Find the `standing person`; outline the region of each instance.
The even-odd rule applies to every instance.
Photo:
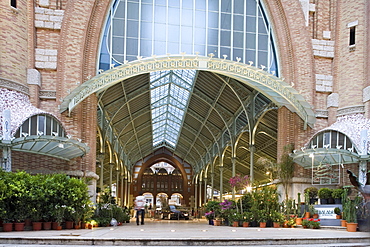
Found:
[[[136,222],[138,226],[139,224],[139,217],[141,214],[141,225],[144,225],[144,216],[145,212],[144,208],[145,202],[145,197],[144,197],[142,192],[141,191],[137,197],[136,196],[135,202],[136,218]]]

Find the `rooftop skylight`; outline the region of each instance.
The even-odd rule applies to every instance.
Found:
[[[151,72],[150,77],[151,101],[152,120],[153,142],[153,146],[157,146],[163,144],[168,144],[174,149],[176,146],[184,116],[184,112],[187,106],[189,98],[193,85],[196,73],[196,70],[172,70],[170,71],[165,71]]]

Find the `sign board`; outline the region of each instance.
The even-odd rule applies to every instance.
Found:
[[[335,207],[334,206],[332,207],[325,206],[323,207],[319,205],[317,206],[315,206],[315,210],[317,210],[320,219],[336,219],[336,214],[334,212]]]

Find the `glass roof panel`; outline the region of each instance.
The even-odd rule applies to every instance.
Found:
[[[196,70],[175,70],[171,71],[150,72],[151,103],[152,117],[153,147],[163,142],[168,144],[175,148],[176,146],[184,115],[189,99],[190,94],[192,89],[196,73]]]

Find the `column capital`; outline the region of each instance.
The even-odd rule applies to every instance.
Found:
[[[219,169],[222,173],[224,169],[224,167],[222,166],[220,166]]]

